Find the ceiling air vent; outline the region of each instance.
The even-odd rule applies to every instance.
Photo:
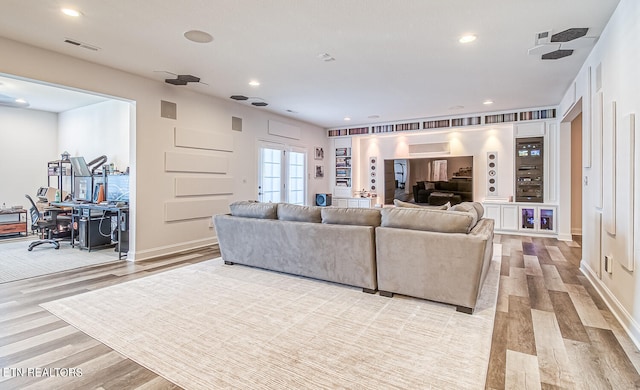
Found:
[[[535,45],[542,45],[550,43],[551,37],[551,31],[543,31],[545,32],[540,32],[536,34],[535,41]]]
[[[83,48],[94,51],[99,51],[100,49],[99,47],[85,43],[81,42],[77,40],[67,38],[63,41],[66,43]]]

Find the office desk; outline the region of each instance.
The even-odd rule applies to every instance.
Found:
[[[91,251],[92,247],[91,242],[91,221],[101,218],[109,218],[109,235],[111,232],[111,216],[117,216],[118,240],[116,243],[118,254],[118,258],[122,259],[123,248],[122,243],[123,233],[128,231],[128,216],[129,210],[128,206],[120,207],[110,204],[78,203],[80,202],[52,202],[50,205],[63,208],[72,208],[72,223],[75,227],[75,222],[80,222],[85,216],[87,220],[86,233],[88,237],[86,248],[79,247]],[[74,234],[74,229],[72,229],[71,236],[72,247],[75,247]],[[92,213],[97,211],[103,213],[99,216]],[[108,245],[112,245],[110,239]],[[106,245],[100,245],[97,247],[102,247]]]

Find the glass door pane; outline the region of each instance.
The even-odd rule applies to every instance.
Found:
[[[291,151],[289,154],[288,169],[289,175],[288,198],[288,202],[294,204],[304,205],[306,196],[305,197],[305,192],[306,153],[302,152]]]
[[[261,202],[282,202],[282,182],[283,160],[283,150],[269,147],[261,147],[260,154],[260,178],[258,195]]]
[[[541,208],[539,212],[540,212],[540,230],[543,230],[554,231],[554,210]]]
[[[535,208],[521,208],[521,228],[524,229],[535,229]]]

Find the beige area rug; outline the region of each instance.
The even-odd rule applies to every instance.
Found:
[[[118,253],[111,248],[96,250],[89,252],[71,247],[69,241],[60,241],[60,249],[56,250],[51,244],[43,244],[34,248],[30,253],[27,249],[30,242],[37,240],[37,236],[31,236],[30,239],[23,239],[10,242],[0,242],[0,284],[18,280],[60,272],[83,267],[118,261]]]
[[[227,266],[219,258],[60,300],[41,304],[45,309],[122,354],[186,389],[216,389],[227,388],[250,389],[427,389],[483,389],[488,365],[499,277],[500,247],[497,243],[489,275],[483,289],[481,302],[474,315],[457,313],[454,307],[401,296],[389,298],[363,293],[360,289],[237,265]]]

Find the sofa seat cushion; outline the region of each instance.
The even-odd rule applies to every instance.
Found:
[[[239,217],[266,219],[277,219],[277,211],[278,203],[264,203],[245,201],[238,201],[230,204],[231,215]]]
[[[355,225],[362,226],[369,226],[376,227],[381,225],[381,217],[379,209],[357,208],[347,208],[327,207],[323,207],[321,211],[322,221],[323,224]]]
[[[279,203],[277,207],[277,219],[287,221],[308,222],[319,223],[322,221],[321,212],[322,207],[316,206],[304,206],[285,203]]]
[[[395,228],[450,233],[468,233],[475,225],[476,219],[474,214],[468,212],[460,211],[441,210],[410,208],[384,208],[381,212],[381,226]]]

